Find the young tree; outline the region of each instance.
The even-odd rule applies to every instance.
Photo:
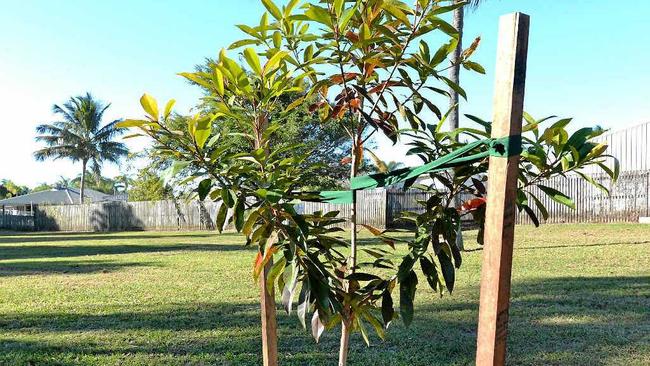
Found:
[[[283,306],[290,313],[295,295],[299,293],[297,313],[304,326],[311,310],[312,333],[317,340],[324,329],[343,323],[338,364],[346,365],[350,332],[358,330],[368,343],[367,324],[381,337],[395,316],[392,291],[399,287],[401,317],[407,326],[413,318],[413,301],[418,280],[415,265],[419,263],[428,283],[437,291],[453,290],[455,271],[462,259],[455,241],[461,214],[471,214],[481,224],[482,178],[489,154],[507,154],[510,149],[524,148],[521,192],[551,176],[564,174],[589,164],[597,164],[616,177],[616,172],[604,166],[604,146],[588,141],[601,131],[587,128],[569,137],[564,119],[540,133],[540,121],[529,122],[524,130],[534,137],[501,141],[488,138],[491,124],[476,119],[485,129],[460,129],[450,132],[440,132],[446,117],[428,98],[437,94],[448,96],[445,86],[464,94],[460,87],[441,74],[449,68],[442,65],[457,45],[457,31],[439,17],[463,5],[447,1],[419,0],[413,7],[399,1],[366,0],[360,1],[325,0],[298,8],[295,0],[280,8],[269,0],[261,0],[268,11],[255,26],[239,26],[249,37],[234,43],[230,49],[240,49],[243,66],[223,52],[208,70],[181,74],[208,91],[202,102],[210,113],[187,118],[186,128],[176,129],[169,123],[173,101],[168,103],[161,114],[155,100],[146,94],[140,99],[148,119],[124,121],[120,126],[136,128],[156,141],[158,153],[174,159],[168,174],[186,171],[184,183],[196,182],[198,196],[222,202],[215,224],[220,231],[229,220],[246,235],[247,243],[258,248],[254,269],[261,286],[264,365],[277,364],[274,287],[281,290]],[[353,214],[350,252],[346,256],[347,243],[333,235],[337,212],[299,215],[291,204],[297,199],[324,199],[328,195],[303,192],[306,171],[312,168],[305,154],[285,154],[293,147],[274,145],[273,138],[294,109],[306,103],[322,122],[337,123],[350,137],[351,192],[338,192],[354,201],[354,190],[399,183],[411,186],[420,175],[428,176],[435,184],[419,187],[433,193],[422,215],[406,215],[416,226],[414,240],[408,240],[409,254],[397,264],[390,260],[388,251],[372,248],[362,249],[376,260],[367,265],[395,271],[387,279],[364,271],[366,264],[356,262],[356,226]],[[396,142],[400,134],[411,137],[411,153],[421,157],[425,165],[357,178],[365,146],[377,130]],[[421,37],[437,31],[449,40],[435,51]],[[473,193],[475,197],[460,214],[451,202],[460,193]],[[374,227],[365,227],[391,246],[397,241]],[[482,68],[468,59],[471,47],[463,59],[463,65],[481,73]],[[280,99],[292,93],[305,93],[293,102],[283,105]],[[245,143],[235,152],[228,140],[240,136]],[[558,201],[568,202],[566,196],[546,188],[542,189]],[[528,213],[533,208],[522,198],[517,205]],[[227,123],[237,123],[236,133],[221,128]],[[437,123],[427,122],[428,114],[435,116]],[[400,121],[410,127],[406,133],[400,128]]]
[[[440,84],[465,94],[460,87],[442,74],[448,67],[443,63],[457,46],[458,32],[440,17],[464,4],[454,4],[450,1],[417,1],[414,6],[398,1],[369,0],[353,2],[328,0],[305,5],[303,12],[294,17],[275,11],[271,1],[263,1],[271,14],[276,13],[277,29],[274,33],[287,40],[287,51],[302,59],[301,67],[314,73],[310,94],[318,96],[320,100],[310,108],[318,112],[322,120],[341,124],[346,130],[352,143],[350,177],[356,177],[363,157],[364,146],[375,132],[380,131],[395,143],[398,139],[400,118],[409,123],[412,129],[424,129],[426,124],[419,116],[426,109],[441,120],[442,114],[439,108],[430,102],[431,94],[449,95]],[[339,365],[346,365],[349,338],[351,331],[359,328],[351,304],[347,303],[344,312]],[[357,269],[356,222],[355,212],[356,196],[353,190],[351,222],[351,253],[347,264],[351,274]],[[447,37],[448,42],[433,50],[423,37],[435,32]],[[242,42],[253,42],[261,46],[269,45],[268,39],[254,28],[242,28],[254,38]],[[292,19],[303,19],[312,25],[310,34],[305,28],[295,27]],[[350,289],[350,300],[355,290],[353,285]],[[469,63],[469,54],[462,62]]]
[[[184,183],[197,182],[197,194],[202,201],[205,197],[222,202],[216,220],[216,226],[221,231],[228,221],[246,235],[248,245],[255,245],[259,249],[253,272],[260,280],[261,289],[263,354],[265,364],[277,364],[277,339],[275,323],[275,288],[281,289],[284,308],[290,313],[292,309],[294,296],[299,293],[298,315],[304,326],[308,312],[313,309],[311,323],[314,336],[318,338],[327,324],[336,319],[344,294],[341,290],[340,269],[345,258],[336,247],[345,247],[345,241],[329,235],[339,230],[329,225],[341,221],[334,218],[337,213],[299,215],[290,202],[309,193],[296,192],[314,167],[305,163],[309,157],[305,154],[285,154],[299,145],[276,147],[272,142],[273,135],[281,129],[285,120],[299,103],[292,103],[285,107],[280,100],[283,95],[304,91],[304,79],[309,74],[293,67],[287,52],[276,49],[262,53],[265,62],[253,48],[245,48],[241,54],[246,63],[245,69],[222,51],[218,61],[209,72],[185,73],[181,74],[210,91],[203,101],[215,112],[209,115],[197,115],[188,119],[187,128],[180,130],[172,128],[170,123],[173,101],[169,102],[161,114],[155,99],[145,94],[140,100],[147,115],[147,120],[125,120],[120,127],[137,127],[142,135],[147,135],[155,140],[158,153],[174,159],[168,171],[170,176],[188,170]],[[215,126],[225,121],[237,123],[239,132],[227,134],[213,133],[220,129]],[[243,137],[247,146],[241,151],[233,151],[227,140],[235,136]],[[266,14],[260,23],[265,24]]]
[[[83,202],[87,167],[90,162],[90,169],[98,176],[104,161],[116,163],[128,153],[127,147],[122,143],[113,140],[124,132],[115,128],[118,120],[102,125],[103,114],[111,104],[106,105],[95,99],[87,92],[85,96],[73,97],[61,106],[53,105],[53,112],[61,118],[60,120],[37,126],[36,130],[37,134],[36,141],[42,142],[47,146],[34,152],[34,156],[39,162],[48,159],[69,159],[75,162],[81,161],[82,165],[80,183],[80,201]]]

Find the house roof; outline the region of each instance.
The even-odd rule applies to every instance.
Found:
[[[0,201],[0,206],[14,206],[34,204],[78,204],[80,201],[80,196],[79,189],[75,188],[65,188],[63,189],[55,189],[27,194],[6,199]],[[116,200],[114,196],[90,189],[84,189],[85,199],[94,202],[111,201]]]

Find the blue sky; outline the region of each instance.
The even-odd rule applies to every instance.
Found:
[[[176,73],[190,70],[206,57],[215,56],[221,48],[242,36],[234,25],[257,22],[263,9],[258,0],[166,1],[142,0],[120,1],[25,1],[3,2],[0,21],[0,178],[9,178],[21,184],[33,186],[41,182],[53,182],[61,175],[69,177],[78,175],[80,168],[66,161],[34,162],[31,153],[39,147],[34,141],[34,127],[39,123],[53,120],[51,105],[88,91],[113,105],[106,116],[111,119],[140,116],[138,97],[146,91],[160,100],[177,99],[177,111],[188,112],[200,95],[197,89],[188,85]],[[518,10],[531,15],[531,20],[525,109],[535,116],[557,115],[574,117],[578,126],[597,124],[616,129],[650,120],[650,74],[647,70],[650,56],[649,24],[650,0],[633,0],[624,2],[600,0],[485,0],[484,5],[466,16],[465,41],[468,45],[475,36],[482,36],[482,43],[474,58],[487,69],[487,75],[463,74],[460,80],[470,98],[462,107],[462,113],[470,113],[490,120],[498,16]],[[402,160],[404,149],[379,140],[377,153],[386,160]],[[108,176],[119,174],[128,164],[106,166],[104,172]],[[145,145],[145,140],[128,143],[135,151]]]

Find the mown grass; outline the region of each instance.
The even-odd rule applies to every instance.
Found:
[[[243,247],[241,237],[235,234],[138,232],[134,233],[87,234],[44,233],[26,234],[0,233],[0,365],[256,365],[261,363],[258,300],[258,291],[250,272],[254,251]],[[650,365],[650,225],[550,225],[542,228],[518,227],[514,263],[508,364],[516,365]],[[368,348],[356,334],[351,342],[350,365],[470,365],[474,360],[481,250],[470,243],[453,296],[438,297],[424,283],[418,287],[415,321],[409,330],[397,322],[389,329],[387,341],[374,340]],[[339,331],[328,332],[317,345],[294,317],[279,312],[281,365],[335,365]],[[477,233],[467,232],[467,244]]]

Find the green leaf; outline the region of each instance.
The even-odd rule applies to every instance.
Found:
[[[309,309],[310,301],[310,290],[308,281],[303,281],[301,290],[298,301],[297,314],[300,321],[304,329],[306,329],[306,315]]]
[[[239,40],[232,43],[228,48],[230,50],[250,45],[258,45],[262,42],[254,39],[242,39],[244,40]]]
[[[241,232],[244,222],[245,207],[244,202],[245,204],[245,198],[240,196],[241,197],[237,197],[236,202],[234,208],[234,219],[235,227],[238,232]]]
[[[317,22],[325,25],[331,28],[332,24],[331,23],[331,18],[330,14],[326,9],[313,5],[309,5],[309,7],[304,14],[310,19]]]
[[[290,0],[289,2],[284,9],[284,14],[283,12],[284,17],[288,17],[291,13],[292,11],[299,2],[301,0]]]
[[[387,328],[393,320],[395,311],[394,310],[393,300],[390,292],[387,289],[382,295],[381,311],[384,324],[384,327]]]
[[[198,73],[191,73],[183,72],[178,74],[179,75],[207,89],[211,89],[211,86],[204,78],[200,77]]]
[[[213,75],[213,79],[215,82],[216,89],[218,94],[222,96],[223,96],[225,92],[224,81],[223,73],[218,69],[215,69]]]
[[[467,101],[467,97],[466,93],[463,88],[461,88],[458,84],[447,78],[443,76],[439,76],[450,88],[460,95]]]
[[[285,51],[278,51],[268,60],[264,67],[264,75],[266,75],[275,69],[279,64],[281,60],[289,54]]]
[[[540,212],[541,213],[544,220],[548,220],[549,216],[549,214],[546,208],[540,200],[534,194],[530,193],[529,193],[533,200],[537,208]]]
[[[475,62],[469,61],[464,61],[462,66],[468,70],[472,70],[477,72],[481,74],[485,74],[486,72],[484,68],[479,64]]]
[[[152,122],[144,120],[141,120],[127,119],[117,123],[116,126],[118,128],[122,128],[139,127]]]
[[[275,19],[280,20],[282,19],[282,14],[277,6],[270,0],[262,0],[262,2],[265,7],[271,14]]]
[[[254,225],[257,223],[257,219],[259,218],[259,213],[256,211],[252,211],[249,215],[244,224],[242,229],[242,233],[247,236],[250,236],[253,230]]]
[[[235,200],[231,192],[228,188],[224,187],[221,190],[221,196],[223,201],[226,205],[227,207],[231,208],[234,206]]]
[[[563,193],[553,188],[546,186],[542,185],[538,185],[539,189],[546,193],[550,198],[556,202],[566,206],[570,208],[575,209],[575,203],[571,199],[571,198],[567,196]]]
[[[200,117],[195,123],[194,134],[194,138],[198,147],[201,149],[203,148],[211,133],[212,129],[211,119],[208,117]]]
[[[212,181],[211,180],[206,178],[199,183],[198,187],[199,201],[203,201],[210,191],[212,185]]]
[[[448,255],[444,250],[440,250],[437,254],[438,260],[441,266],[441,269],[447,290],[452,293],[454,287],[455,279],[455,269],[450,257]]]
[[[228,206],[224,203],[222,203],[219,208],[216,219],[216,226],[220,234],[223,231],[228,211]]]
[[[400,283],[400,312],[402,319],[404,323],[407,327],[412,323],[413,317],[413,304],[418,280],[415,272],[411,270],[408,274]]]
[[[267,275],[266,282],[268,290],[270,295],[274,296],[273,289],[274,289],[276,280],[283,271],[285,269],[286,261],[284,257],[281,257],[278,261],[273,264]]]
[[[277,203],[282,198],[282,194],[283,193],[279,192],[261,188],[255,191],[255,192],[259,197],[268,201],[272,203]]]
[[[175,104],[176,101],[174,99],[170,99],[167,103],[165,107],[164,114],[164,119],[167,119],[171,113],[172,109]]]
[[[382,4],[382,8],[394,17],[399,20],[407,26],[410,28],[411,24],[406,14],[400,9],[396,6],[392,5],[390,2],[385,2]]]
[[[607,195],[609,196],[610,194],[609,189],[608,189],[603,185],[590,176],[580,172],[575,172],[586,181],[594,186],[599,189]]]
[[[143,108],[149,115],[152,119],[153,121],[157,121],[159,117],[159,113],[158,106],[156,101],[153,97],[146,93],[141,96],[140,101],[141,104]]]
[[[258,75],[262,75],[262,70],[259,57],[254,49],[249,47],[244,50],[244,56],[248,64],[254,72]]]
[[[422,270],[426,277],[427,281],[432,289],[436,292],[438,291],[438,285],[439,281],[438,277],[438,273],[433,262],[428,259],[428,258],[424,256],[420,258],[420,263]]]
[[[522,205],[521,207],[528,215],[535,226],[535,227],[539,227],[540,225],[539,218],[538,220],[537,216],[531,208],[527,205]]]

